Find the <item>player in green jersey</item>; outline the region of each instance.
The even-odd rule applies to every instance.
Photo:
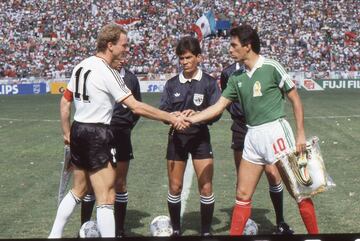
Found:
[[[231,30],[230,54],[233,59],[245,65],[246,69],[245,73],[235,72],[230,78],[227,86],[218,102],[214,105],[186,119],[192,124],[211,119],[222,113],[232,101],[238,101],[242,104],[245,114],[248,131],[245,138],[244,149],[237,180],[236,201],[233,212],[230,231],[230,235],[242,235],[246,223],[251,214],[251,199],[266,164],[274,164],[282,172],[280,165],[278,165],[276,156],[277,152],[295,149],[299,153],[303,153],[306,149],[306,143],[303,116],[303,106],[294,84],[284,69],[277,61],[265,58],[260,55],[260,40],[256,31],[250,25],[242,25]],[[311,234],[318,234],[318,229],[314,206],[311,199],[307,198],[298,202],[299,211],[307,230]],[[286,95],[292,104],[296,125],[296,139],[289,124],[285,119],[284,100]],[[288,188],[288,180],[283,176],[284,182]]]

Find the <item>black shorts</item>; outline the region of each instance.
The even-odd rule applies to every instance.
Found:
[[[243,126],[237,125],[237,127],[235,131],[232,127],[232,133],[231,148],[235,151],[243,151],[244,147],[245,137],[247,131],[247,127],[245,125]]]
[[[111,126],[111,130],[113,134],[114,140],[113,138],[112,144],[116,151],[115,157],[117,162],[122,161],[128,161],[134,158],[131,140],[131,129],[129,128],[119,127],[115,126]]]
[[[182,160],[187,161],[189,152],[191,154],[193,159],[204,159],[213,158],[212,147],[210,141],[210,135],[208,130],[202,131],[196,134],[187,135],[183,134],[175,133],[173,135],[169,134],[168,139],[167,155],[166,156],[167,160]]]
[[[110,129],[109,125],[102,124],[98,123],[82,123],[74,121],[71,128],[70,142],[71,154],[71,162],[79,168],[84,169],[90,171],[102,168],[107,165],[108,161],[112,161],[113,157],[111,153],[111,141],[113,137]]]

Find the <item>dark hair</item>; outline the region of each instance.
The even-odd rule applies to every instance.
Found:
[[[176,55],[178,56],[183,55],[187,50],[196,56],[200,54],[201,54],[201,48],[198,39],[190,36],[186,36],[186,37],[181,38],[177,45],[176,50]]]
[[[100,31],[97,38],[97,52],[104,52],[107,48],[107,44],[110,42],[114,44],[115,44],[119,41],[120,37],[120,34],[123,34],[127,35],[127,33],[122,27],[117,24],[113,23],[112,23],[105,25]]]
[[[242,46],[250,44],[253,51],[257,54],[261,53],[260,52],[260,40],[257,31],[254,29],[249,25],[248,25],[245,24],[240,26],[232,28],[230,31],[230,36],[233,37],[238,37],[239,40]]]

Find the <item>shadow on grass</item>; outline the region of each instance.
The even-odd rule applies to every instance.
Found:
[[[129,209],[131,210],[127,210],[126,214],[125,223],[125,231],[127,236],[144,236],[144,234],[142,233],[138,233],[131,231],[134,230],[137,228],[140,228],[144,226],[144,224],[140,222],[143,219],[150,216],[150,214],[145,212],[142,212],[138,210]]]
[[[250,218],[254,220],[258,224],[259,230],[259,234],[272,234],[275,230],[275,225],[265,216],[270,212],[268,209],[254,208],[252,210],[252,214]],[[200,212],[191,212],[189,213],[185,213],[183,219],[182,228],[182,232],[189,230],[199,233],[200,231]],[[218,233],[229,232],[232,213],[232,208],[219,209],[220,211],[228,214],[228,219],[223,226],[212,231],[215,235]],[[218,225],[216,224],[221,224],[221,220],[215,217],[214,217],[212,222],[213,226]],[[275,221],[275,215],[274,218]]]

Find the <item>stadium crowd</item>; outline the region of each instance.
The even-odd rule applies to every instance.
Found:
[[[10,0],[0,2],[0,77],[28,78],[33,77],[54,78],[69,77],[72,69],[81,60],[94,52],[96,34],[101,26],[112,21],[120,21],[128,31],[131,38],[131,60],[129,64],[130,69],[137,74],[153,74],[176,73],[178,66],[178,62],[173,50],[176,42],[181,36],[191,33],[191,25],[205,12],[212,10],[216,18],[228,20],[233,24],[248,23],[257,27],[262,40],[262,54],[276,59],[291,71],[328,71],[332,70],[355,71],[360,70],[360,45],[359,40],[360,18],[358,0],[299,0],[295,1],[283,0],[266,0],[258,1],[250,0],[228,1],[220,0],[209,1],[201,0],[160,0],[156,1],[146,0],[129,0],[125,1],[109,0],[74,0],[64,1]],[[202,39],[204,54],[203,69],[217,77],[222,69],[232,62],[228,54],[228,37],[224,34],[217,34]]]

